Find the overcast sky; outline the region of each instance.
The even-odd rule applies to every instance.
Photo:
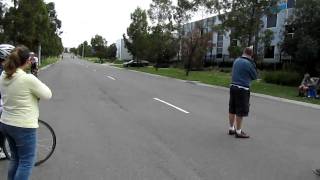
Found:
[[[151,0],[45,0],[45,2],[54,2],[56,6],[58,17],[62,22],[62,29],[63,33],[62,35],[63,43],[65,47],[73,47],[77,46],[86,40],[90,43],[92,37],[97,34],[102,35],[108,42],[110,44],[121,38],[123,33],[126,33],[126,29],[131,24],[130,15],[138,6],[144,9],[148,9],[151,2]]]
[[[62,35],[63,43],[65,47],[74,47],[86,40],[90,43],[90,39],[96,34],[102,35],[107,40],[109,44],[114,42],[122,37],[122,34],[126,32],[126,28],[130,25],[130,15],[138,6],[144,9],[148,8],[152,0],[45,0],[45,2],[54,2],[56,6],[58,17],[62,22],[62,29],[63,33]]]
[[[62,39],[64,47],[75,47],[77,46],[86,40],[90,43],[91,38],[95,35],[98,34],[102,36],[107,40],[109,45],[116,42],[117,40],[122,38],[123,33],[126,33],[127,28],[131,22],[130,15],[138,6],[143,9],[148,10],[152,0],[43,0],[46,2],[54,2],[58,17],[62,22]],[[200,11],[192,17],[192,21],[211,16]],[[3,1],[12,6],[12,0],[0,0]],[[176,4],[177,0],[171,0]]]

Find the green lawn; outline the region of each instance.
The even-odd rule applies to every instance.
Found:
[[[56,63],[59,59],[60,61],[60,58],[58,57],[49,57],[41,60],[41,64],[39,68],[47,66],[47,65]]]
[[[85,60],[89,61],[94,63],[99,62],[99,58],[95,57],[85,57]]]
[[[116,60],[112,62],[114,64],[121,65],[122,67],[123,61],[121,60]]]
[[[185,72],[183,69],[169,68],[162,68],[157,71],[152,67],[144,67],[140,68],[130,68],[130,69],[138,71],[170,77],[184,80],[197,81],[207,84],[221,86],[225,87],[229,87],[230,82],[231,78],[231,74],[222,72],[214,71],[194,71],[190,72],[189,77],[185,76]],[[252,85],[252,92],[264,94],[294,100],[306,102],[316,104],[320,104],[320,99],[312,99],[300,97],[297,97],[298,92],[297,91],[297,87],[283,86],[272,84],[266,83],[262,81],[258,82],[259,81],[254,81]],[[121,66],[116,66],[119,67]]]

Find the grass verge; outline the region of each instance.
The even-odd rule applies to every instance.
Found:
[[[193,81],[198,81],[202,83],[226,87],[230,87],[229,86],[231,79],[231,74],[222,72],[214,71],[194,71],[190,72],[189,76],[185,76],[185,72],[183,69],[169,68],[161,68],[157,71],[152,67],[142,67],[140,68],[128,68],[130,69],[143,72],[165,76],[178,79]],[[257,93],[279,97],[298,101],[310,103],[315,104],[320,104],[320,99],[313,99],[301,97],[296,96],[298,95],[297,87],[284,86],[267,83],[263,81],[254,81],[252,85],[251,91]],[[120,65],[116,67],[121,67]]]
[[[47,57],[49,58],[42,59],[41,62],[40,68],[44,67],[48,65],[53,64],[60,60],[60,58],[58,57]]]

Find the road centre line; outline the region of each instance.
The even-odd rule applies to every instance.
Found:
[[[155,100],[165,104],[178,110],[187,114],[191,113],[178,107],[167,102],[157,98],[152,98]]]
[[[108,78],[112,80],[117,80],[111,76],[107,76]]]

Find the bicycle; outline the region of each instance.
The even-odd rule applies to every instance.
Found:
[[[53,129],[49,124],[44,121],[39,119],[39,127],[37,130],[37,157],[36,159],[35,166],[38,166],[46,161],[50,158],[54,151],[56,146],[56,137],[55,133]],[[0,145],[7,158],[7,159],[11,159],[11,155],[8,141],[5,136],[3,141]]]

